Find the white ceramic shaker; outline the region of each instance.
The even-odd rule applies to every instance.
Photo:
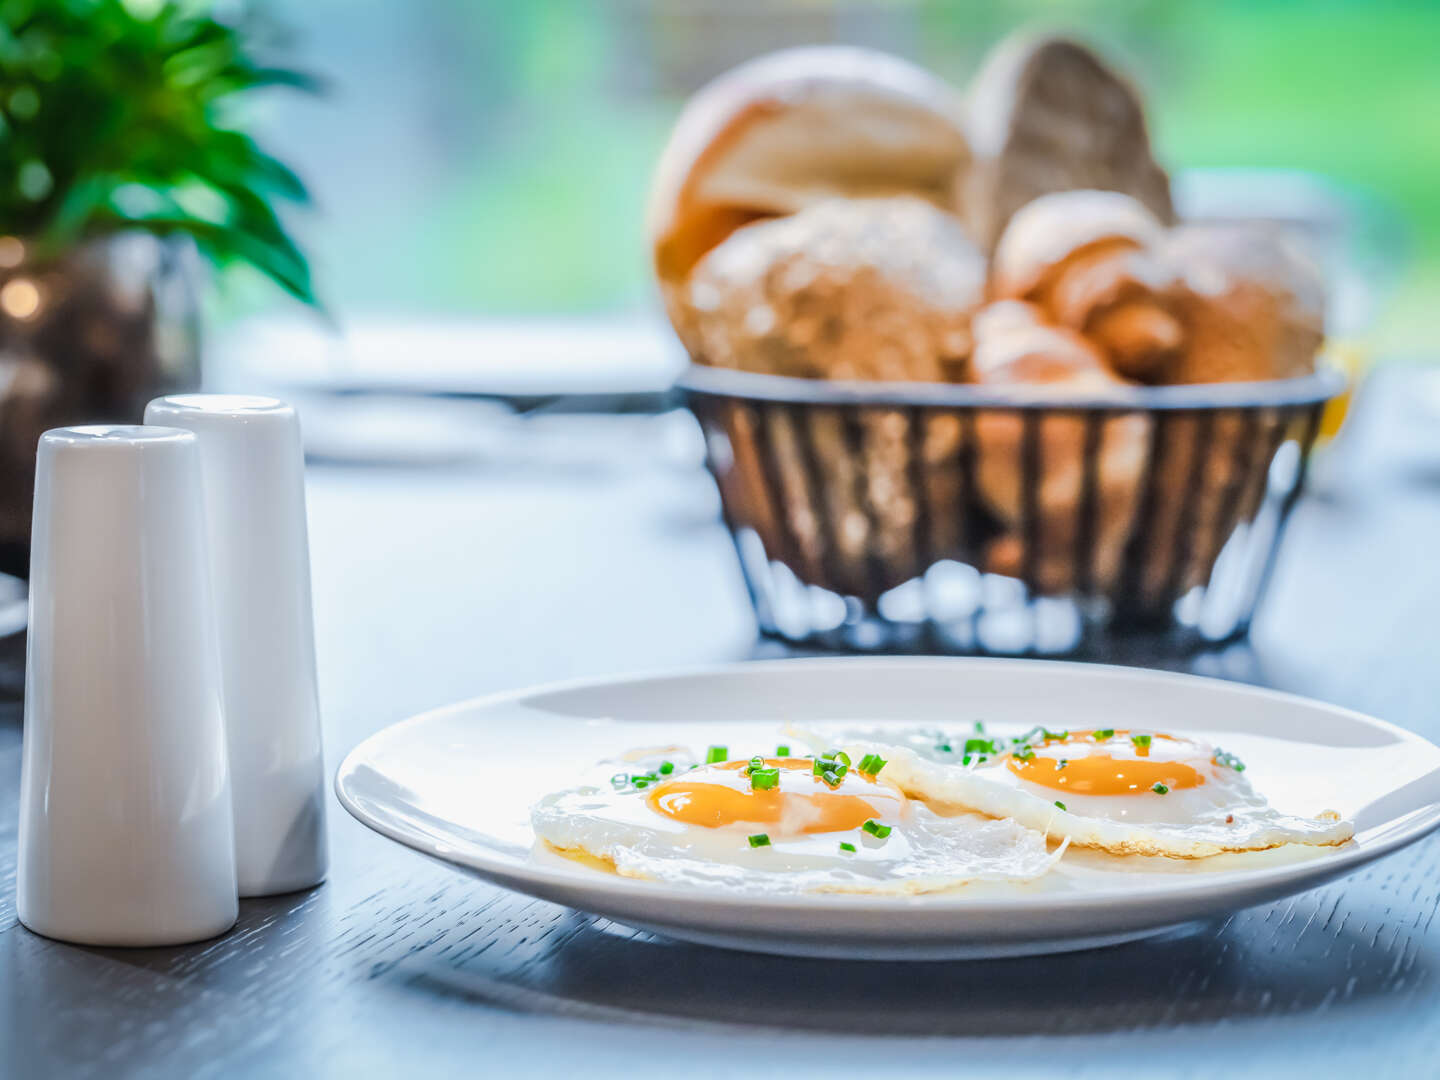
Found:
[[[301,438],[295,409],[273,398],[214,394],[185,394],[156,399],[146,409],[146,423],[189,429],[199,438],[234,799],[239,896],[253,897],[299,890],[320,883],[327,871],[322,743],[318,704]]]
[[[17,885],[17,913],[22,924],[46,936],[89,945],[156,946],[200,941],[230,929],[237,917],[234,835],[213,605],[210,596],[197,439],[189,432],[160,427],[94,426],[49,430],[39,441],[34,509]]]

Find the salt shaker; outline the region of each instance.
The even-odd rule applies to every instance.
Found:
[[[200,499],[200,459],[197,439],[189,432],[164,427],[94,426],[49,430],[39,441],[33,523],[17,884],[17,913],[22,924],[46,936],[89,945],[151,946],[181,944],[216,936],[235,924],[237,909],[233,822],[217,645]]]
[[[188,393],[156,399],[146,409],[146,423],[189,429],[198,439],[201,456],[234,799],[239,894],[243,897],[270,895],[314,886],[326,875],[323,756],[318,705],[301,440],[295,409],[270,397]]]

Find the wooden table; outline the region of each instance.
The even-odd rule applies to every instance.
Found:
[[[1051,958],[965,963],[843,963],[761,957],[674,943],[482,885],[379,838],[331,803],[332,877],[310,893],[242,903],[239,927],[218,941],[183,949],[124,950],[72,947],[38,938],[14,922],[20,716],[13,704],[0,718],[0,1075],[623,1075],[683,1068],[686,1078],[738,1072],[912,1075],[1189,1075],[1436,1075],[1440,1068],[1440,847],[1432,839],[1330,887],[1167,939]],[[538,681],[783,654],[776,644],[757,644],[736,566],[686,417],[555,417],[505,423],[478,459],[445,467],[322,465],[311,470],[310,501],[322,690],[330,764],[370,732],[431,705]],[[1173,665],[1278,687],[1352,706],[1440,738],[1436,613],[1440,608],[1440,400],[1435,380],[1400,368],[1370,382],[1342,442],[1318,465],[1316,491],[1298,506],[1269,603],[1250,643]]]

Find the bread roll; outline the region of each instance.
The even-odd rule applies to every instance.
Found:
[[[969,322],[983,290],[984,262],[957,220],[915,197],[872,200],[833,199],[785,217],[752,224],[737,231],[700,261],[675,299],[693,333],[697,358],[718,366],[782,375],[838,379],[946,381],[962,378],[971,347]]]
[[[1024,447],[1026,415],[994,408],[977,413],[976,434],[979,447],[977,477],[982,493],[1009,530],[990,545],[987,569],[997,573],[1027,577],[1027,585],[1040,594],[1060,593],[1082,585],[1104,590],[1116,580],[1134,514],[1138,481],[1144,466],[1148,432],[1148,419],[1138,414],[1104,415],[1095,438],[1098,461],[1088,556],[1081,536],[1085,526],[1084,491],[1085,417],[1057,412],[1036,413],[1029,422],[1038,424],[1038,487],[1033,497],[1035,549],[1027,553]],[[1039,392],[1047,396],[1103,396],[1127,383],[1112,372],[1097,349],[1076,331],[1045,324],[1042,309],[1019,301],[999,301],[978,312],[972,324],[976,342],[971,367],[977,383]]]
[[[1063,38],[1022,34],[1010,37],[994,49],[971,85],[965,123],[975,161],[963,175],[962,208],[973,235],[984,250],[992,251],[1013,214],[1039,196],[1061,191],[1096,189],[1128,193],[1166,225],[1174,221],[1168,178],[1152,156],[1142,104],[1136,90],[1087,47]]]
[[[755,220],[789,214],[837,197],[878,197],[909,194],[950,210],[959,179],[969,160],[960,102],[946,83],[904,60],[873,50],[838,46],[785,50],[741,65],[697,93],[683,111],[657,166],[648,207],[647,227],[661,293],[682,340],[692,345],[691,331],[674,299],[697,261],[735,230]]]
[[[1183,330],[1165,295],[1172,273],[1154,251],[1161,246],[1166,232],[1160,222],[1134,198],[1117,192],[1079,190],[1044,195],[1017,211],[999,240],[990,269],[990,291],[994,297],[1027,299],[1040,305],[1053,322],[1081,332],[1104,352],[1112,368],[1127,378],[1154,382],[1163,376],[1183,345]]]
[[[696,357],[714,365],[770,374],[829,379],[938,382],[963,378],[971,347],[970,319],[983,291],[984,262],[957,220],[916,197],[869,200],[836,199],[737,230],[700,261],[675,299],[693,330]],[[756,473],[779,508],[789,535],[766,549],[803,579],[873,601],[885,590],[923,571],[919,554],[925,544],[915,534],[919,497],[911,464],[913,434],[906,416],[878,407],[844,415],[830,408],[766,414],[760,434],[775,456],[774,482]],[[764,540],[768,528],[763,516],[745,511]],[[954,422],[935,427],[954,435]],[[757,434],[733,431],[732,441]]]
[[[1317,273],[1270,231],[1253,225],[1186,225],[1173,230],[1162,244],[1162,255],[1177,275],[1166,294],[1169,306],[1182,324],[1185,345],[1164,371],[1168,383],[1204,383],[1287,378],[1312,373],[1323,334],[1323,287]],[[1147,529],[1146,557],[1127,604],[1139,616],[1163,618],[1183,593],[1208,581],[1222,548],[1241,521],[1252,519],[1264,491],[1270,463],[1268,456],[1284,434],[1281,417],[1268,413],[1244,415],[1226,409],[1210,415],[1172,415],[1155,447],[1157,476]]]
[[[1175,229],[1165,241],[1162,255],[1177,275],[1170,292],[1171,306],[1182,322],[1187,340],[1183,353],[1169,371],[1167,381],[1182,383],[1261,380],[1293,377],[1313,372],[1324,331],[1324,286],[1317,269],[1297,254],[1273,231],[1251,225],[1188,225]]]

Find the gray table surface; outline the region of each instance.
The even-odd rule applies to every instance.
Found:
[[[1051,958],[959,963],[854,963],[759,957],[667,941],[472,881],[370,833],[330,802],[331,877],[311,892],[243,903],[238,928],[215,942],[179,949],[122,950],[65,946],[30,934],[14,920],[20,717],[14,704],[0,712],[0,1075],[615,1075],[683,1067],[686,1076],[875,1072],[954,1075],[1322,1075],[1435,1076],[1440,1045],[1440,846],[1431,839],[1329,887],[1165,939]],[[557,417],[505,423],[497,435],[446,467],[324,464],[311,469],[309,489],[322,698],[331,767],[363,737],[404,716],[454,700],[540,681],[782,654],[777,645],[757,643],[735,563],[685,417]],[[1298,506],[1272,594],[1250,642],[1172,665],[1292,690],[1366,711],[1439,738],[1436,612],[1440,605],[1440,396],[1432,379],[1400,368],[1370,382],[1342,441],[1317,463],[1315,491]]]

